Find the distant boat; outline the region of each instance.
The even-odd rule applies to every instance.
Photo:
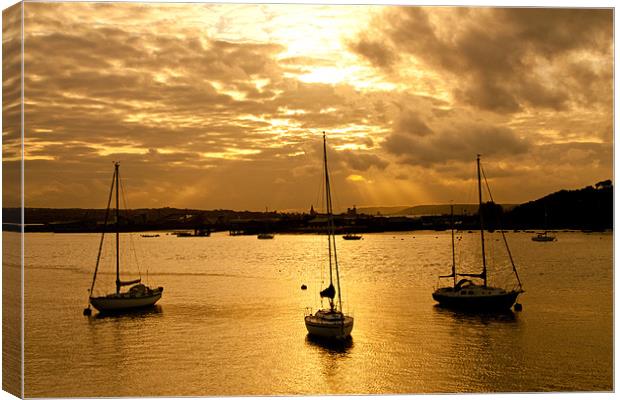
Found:
[[[158,234],[141,234],[140,236],[144,238],[153,238],[160,237],[160,235]]]
[[[550,234],[546,231],[539,233],[532,237],[531,238],[532,241],[541,242],[548,242],[557,241],[556,237],[552,234]]]
[[[174,235],[181,238],[182,237],[210,237],[211,232],[209,229],[203,228],[197,228],[192,231],[180,231],[174,232]]]
[[[543,232],[537,233],[536,235],[531,237],[532,242],[533,241],[540,242],[551,242],[556,240],[556,239],[555,235],[551,234],[549,234],[547,230]],[[545,226],[547,226],[547,212],[545,208]]]
[[[324,131],[323,133],[323,153],[325,184],[326,196],[325,196],[328,226],[327,232],[328,244],[329,274],[329,286],[320,292],[321,299],[327,298],[329,302],[329,309],[320,309],[313,314],[310,312],[305,317],[305,324],[310,336],[313,336],[331,340],[343,340],[349,338],[353,327],[354,321],[353,317],[346,315],[342,312],[342,304],[338,261],[336,247],[335,233],[330,184],[327,160],[326,139]],[[334,301],[337,293],[337,302]]]
[[[89,305],[84,311],[84,315],[91,315],[90,305],[101,312],[116,312],[152,306],[161,298],[163,291],[163,287],[158,287],[153,289],[141,283],[141,278],[122,282],[120,278],[119,243],[119,163],[115,162],[114,174],[105,215],[104,230],[102,233],[92,283],[89,292]],[[95,285],[99,266],[101,258],[102,248],[104,242],[105,232],[110,212],[110,206],[112,195],[116,189],[115,225],[116,247],[116,292],[102,296],[94,296],[93,292]],[[133,285],[125,292],[121,292],[121,287]]]
[[[500,232],[507,250],[518,285],[516,289],[507,289],[489,286],[487,280],[488,276],[487,271],[485,249],[484,228],[482,208],[482,197],[481,176],[480,157],[478,154],[477,162],[479,207],[478,211],[480,227],[482,258],[482,273],[457,273],[456,269],[454,243],[454,231],[452,227],[452,270],[450,275],[444,275],[439,278],[452,278],[453,282],[452,286],[438,288],[432,295],[433,299],[444,307],[474,311],[509,310],[515,302],[519,294],[524,292],[506,240],[504,233]],[[475,283],[471,280],[464,278],[457,281],[457,276],[480,279],[482,283]]]
[[[358,240],[362,239],[362,236],[360,235],[355,234],[351,233],[348,233],[344,235],[341,237],[345,240]]]
[[[258,240],[259,239],[272,239],[274,238],[274,234],[266,233],[261,233],[257,235]]]

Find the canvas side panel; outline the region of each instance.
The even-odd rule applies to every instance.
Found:
[[[2,389],[18,397],[23,397],[22,356],[22,272],[21,257],[23,236],[22,235],[22,189],[21,185],[22,151],[22,104],[22,2],[3,11],[2,42],[2,66],[3,70],[2,95],[2,121],[3,125],[2,136],[2,180],[3,224],[2,255]]]

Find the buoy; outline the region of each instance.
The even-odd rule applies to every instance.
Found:
[[[302,290],[306,290],[307,288],[308,287],[304,284],[302,284],[301,287]]]
[[[83,310],[83,315],[88,316],[90,316],[92,313],[92,309],[91,311],[90,307],[88,307]]]
[[[517,311],[522,311],[522,304],[518,303],[517,302],[514,306],[514,310]]]

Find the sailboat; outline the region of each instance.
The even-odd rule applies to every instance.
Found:
[[[452,270],[450,275],[444,275],[439,278],[452,278],[453,282],[452,286],[438,288],[432,295],[433,299],[438,302],[440,306],[451,308],[476,311],[509,310],[515,303],[518,296],[524,292],[506,239],[503,230],[500,230],[518,285],[516,289],[506,289],[488,285],[488,274],[486,262],[483,213],[482,212],[482,193],[481,178],[480,155],[477,155],[477,162],[478,194],[479,205],[478,209],[481,239],[482,269],[481,273],[457,273],[454,252],[454,231],[452,226]],[[468,278],[475,278],[482,281],[477,283]],[[462,279],[457,281],[457,277],[467,277]]]
[[[121,281],[120,276],[119,228],[119,185],[120,181],[119,170],[120,163],[116,162],[114,164],[115,168],[105,216],[104,229],[102,233],[91,287],[89,291],[89,305],[84,311],[84,315],[91,315],[90,304],[100,312],[117,312],[152,306],[161,298],[163,291],[163,287],[158,287],[153,289],[141,283],[141,279],[125,281]],[[116,292],[101,296],[94,296],[93,293],[96,281],[106,229],[110,212],[110,207],[112,195],[115,190],[116,203],[115,210],[116,280]],[[121,288],[127,286],[131,286],[128,291],[122,292]]]
[[[545,231],[537,233],[533,236],[531,238],[532,241],[541,242],[551,242],[556,240],[556,239],[555,235],[551,234],[550,234],[545,229]],[[545,208],[545,226],[547,226],[547,212]]]
[[[546,231],[538,233],[534,236],[533,235],[531,239],[532,241],[543,242],[551,242],[557,240],[555,236],[552,234],[550,234]]]
[[[327,298],[329,302],[329,308],[317,310],[314,314],[310,313],[305,316],[305,324],[308,331],[309,335],[325,339],[333,339],[340,340],[347,339],[350,335],[353,328],[354,320],[352,316],[347,315],[342,312],[342,304],[336,243],[329,174],[327,160],[327,152],[325,131],[323,132],[324,174],[325,178],[326,202],[326,206],[328,225],[327,231],[328,245],[329,269],[329,286],[320,292],[321,299]],[[335,299],[337,293],[337,302]]]

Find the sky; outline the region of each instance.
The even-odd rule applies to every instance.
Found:
[[[609,9],[427,7],[370,5],[91,3],[24,3],[24,142],[26,207],[105,208],[115,160],[120,162],[128,208],[174,206],[179,208],[299,211],[320,204],[322,185],[322,132],[326,132],[335,208],[476,202],[475,159],[479,153],[496,202],[523,203],[562,189],[577,189],[613,177],[613,11]],[[14,126],[5,122],[3,130],[5,168],[20,159]],[[16,113],[7,100],[2,106],[5,119]],[[16,201],[5,193],[5,205]]]

